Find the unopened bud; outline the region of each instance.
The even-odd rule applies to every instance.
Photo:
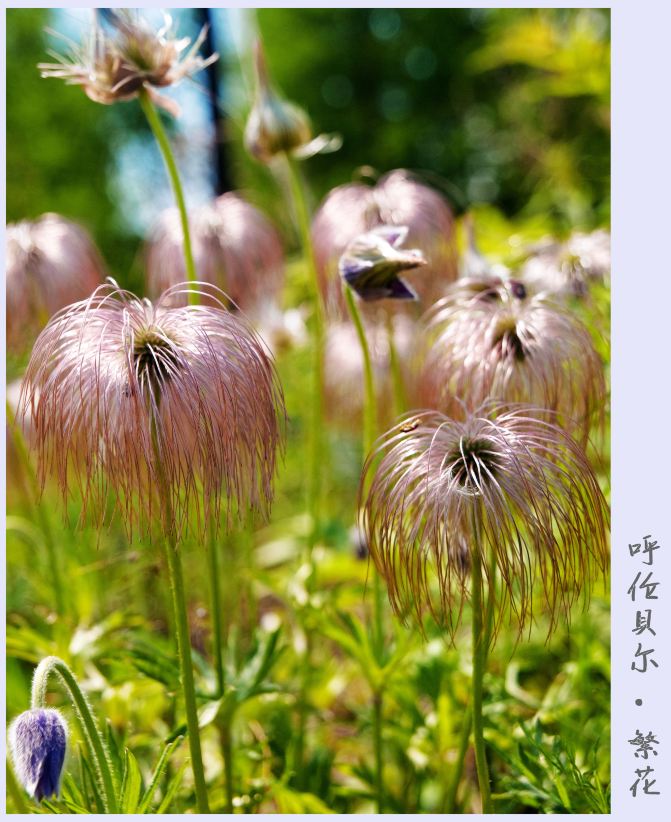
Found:
[[[68,729],[67,723],[56,709],[36,708],[24,712],[15,719],[9,730],[9,745],[16,775],[28,793],[38,801],[58,794],[67,745]]]
[[[270,162],[277,154],[291,152],[310,142],[312,137],[311,127],[306,113],[297,106],[283,99],[272,89],[268,76],[261,44],[257,42],[255,50],[255,62],[257,82],[255,100],[245,128],[244,140],[247,150],[257,159],[265,163]]]
[[[347,247],[339,262],[340,275],[351,288],[365,301],[384,299],[417,300],[417,295],[398,275],[401,271],[413,269],[426,264],[426,260],[420,251],[415,249],[402,249],[398,247],[406,238],[409,229],[404,226],[380,226],[355,238]]]

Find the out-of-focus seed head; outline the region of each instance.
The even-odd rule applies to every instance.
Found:
[[[364,524],[371,557],[386,581],[392,607],[403,619],[412,615],[421,626],[426,611],[453,633],[458,626],[464,601],[468,594],[468,573],[475,551],[485,563],[490,556],[496,564],[499,582],[493,587],[498,625],[506,615],[521,630],[530,623],[539,604],[550,614],[550,631],[554,628],[559,613],[567,614],[581,592],[587,598],[594,578],[608,567],[608,507],[584,452],[562,428],[547,420],[547,411],[523,405],[503,407],[490,402],[458,422],[433,410],[412,414],[381,438],[364,471],[373,477],[364,504]],[[535,599],[540,587],[541,602]]]
[[[88,297],[106,276],[100,255],[85,230],[76,224],[56,214],[48,213],[33,221],[24,221],[8,225],[6,231],[6,308],[8,349],[18,355],[29,346],[52,314],[68,304]]]
[[[602,229],[588,234],[576,232],[564,243],[548,240],[544,241],[531,249],[530,255],[520,271],[520,276],[533,289],[563,296],[585,297],[592,282],[607,282],[610,272],[611,263],[610,246],[610,234]]]
[[[11,724],[9,730],[9,747],[16,776],[30,796],[38,801],[58,795],[67,746],[68,728],[66,721],[56,709],[36,708],[22,713]]]
[[[416,300],[418,295],[397,275],[403,271],[408,271],[427,264],[422,252],[416,249],[405,249],[399,248],[407,237],[408,229],[404,226],[380,226],[355,238],[346,248],[339,262],[339,273],[348,286],[352,288],[362,300],[369,302],[383,299],[406,300]]]
[[[169,15],[164,15],[164,25],[156,32],[136,11],[125,9],[102,9],[97,12],[89,34],[82,47],[72,46],[69,55],[52,54],[57,63],[43,63],[38,66],[43,76],[63,79],[69,84],[80,85],[90,99],[106,105],[133,99],[143,87],[151,94],[154,101],[176,117],[180,111],[174,102],[156,93],[155,89],[174,85],[184,78],[195,74],[219,58],[216,53],[205,59],[197,54],[206,34],[206,29],[202,30],[189,50],[184,53],[191,43],[189,38],[177,38]],[[108,33],[99,20],[99,13],[113,33]]]
[[[174,292],[187,290],[186,284],[167,291],[153,304],[111,285],[102,286],[89,298],[56,314],[38,338],[24,379],[22,405],[31,415],[41,480],[53,473],[66,499],[75,486],[84,502],[84,513],[91,508],[99,521],[105,518],[108,496],[121,512],[130,532],[136,526],[146,533],[163,516],[162,528],[180,536],[192,521],[199,533],[220,510],[240,514],[249,506],[266,512],[271,500],[277,448],[281,445],[284,414],[283,399],[275,369],[264,345],[244,319],[215,304],[220,291],[203,283],[195,286],[208,297],[209,305],[173,307]],[[169,493],[169,505],[158,496]]]
[[[233,306],[256,318],[266,304],[277,299],[284,283],[284,260],[282,243],[274,226],[259,210],[234,193],[226,193],[215,200],[193,211],[190,218],[192,248],[197,278],[220,289],[229,297]],[[176,209],[170,209],[162,214],[149,240],[146,255],[147,283],[149,295],[153,298],[186,279],[183,249],[183,236],[179,214]],[[174,299],[185,305],[186,297],[183,291],[173,291]]]
[[[310,143],[312,136],[311,126],[306,113],[296,105],[280,97],[273,88],[269,79],[264,55],[261,43],[257,41],[255,48],[256,89],[254,102],[245,127],[244,138],[245,146],[251,155],[263,163],[269,163],[276,155],[290,153]]]
[[[464,406],[474,409],[487,399],[530,403],[557,413],[557,420],[585,443],[593,424],[602,424],[606,398],[606,388],[602,362],[584,325],[570,312],[539,295],[528,298],[524,284],[516,280],[490,280],[486,288],[469,290],[469,281],[459,281],[450,294],[434,306],[424,319],[418,354],[419,370],[418,392],[422,404],[455,416],[460,414]]]
[[[385,175],[373,186],[360,183],[346,184],[333,189],[322,203],[313,221],[312,234],[316,261],[323,297],[331,314],[344,316],[346,311],[337,274],[339,260],[347,247],[356,237],[381,225],[408,227],[407,243],[420,249],[428,264],[417,275],[409,274],[409,283],[422,301],[430,303],[442,296],[447,286],[457,275],[457,264],[453,215],[448,203],[438,192],[414,178],[409,171],[398,169]]]

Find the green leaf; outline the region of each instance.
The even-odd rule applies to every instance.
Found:
[[[151,803],[159,782],[175,749],[179,746],[184,738],[183,735],[165,745],[154,771],[149,785],[142,798],[137,813],[144,814],[148,813]]]
[[[171,803],[180,787],[183,776],[186,769],[190,761],[186,760],[172,778],[168,786],[164,797],[156,811],[157,814],[162,814],[167,813]]]
[[[123,783],[122,781],[120,811],[127,814],[136,813],[140,802],[140,798],[142,790],[142,777],[140,769],[135,756],[126,748],[125,753]]]

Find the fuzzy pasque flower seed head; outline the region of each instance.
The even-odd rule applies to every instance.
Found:
[[[491,278],[458,281],[447,296],[436,304],[425,317],[418,358],[421,362],[418,391],[422,404],[454,416],[459,414],[463,406],[473,409],[488,399],[530,403],[557,413],[559,422],[585,442],[592,424],[601,422],[606,399],[606,389],[602,363],[587,329],[571,312],[539,295],[530,298],[520,280]]]
[[[68,725],[58,710],[47,708],[34,708],[19,715],[10,725],[8,737],[9,747],[16,776],[30,796],[38,801],[58,795],[67,746]]]
[[[190,223],[192,248],[197,278],[221,289],[231,300],[234,306],[255,317],[263,311],[264,306],[276,299],[284,283],[284,263],[282,243],[276,229],[263,214],[237,194],[227,193],[191,212]],[[175,208],[163,213],[151,236],[146,255],[148,292],[151,297],[156,297],[168,288],[186,280],[183,250],[182,229],[179,213]],[[174,293],[185,305],[185,294]]]
[[[468,584],[467,577],[471,553],[476,549],[486,563],[493,557],[499,580],[495,587],[497,623],[505,612],[521,631],[534,616],[534,585],[539,582],[543,607],[549,612],[551,630],[559,612],[567,613],[581,590],[587,595],[595,575],[607,567],[608,508],[584,452],[563,429],[547,420],[547,411],[522,405],[503,407],[490,402],[458,422],[432,410],[409,416],[381,437],[364,470],[372,476],[363,518],[370,553],[380,574],[385,578],[392,607],[403,619],[412,614],[421,625],[426,610],[453,632],[457,627]]]
[[[23,403],[31,415],[41,478],[54,473],[66,498],[75,484],[85,504],[103,518],[109,491],[130,530],[136,523],[145,531],[161,515],[163,529],[181,535],[191,517],[200,529],[222,509],[242,512],[248,505],[266,512],[271,499],[276,452],[281,443],[284,412],[282,392],[268,350],[243,318],[213,304],[222,294],[208,284],[196,284],[211,305],[171,307],[174,294],[189,289],[185,284],[166,291],[154,304],[111,285],[101,286],[91,297],[58,313],[36,341],[24,380]],[[163,488],[169,499],[159,499]]]
[[[90,237],[82,227],[56,214],[48,213],[33,221],[24,221],[8,225],[6,231],[6,262],[7,336],[8,348],[15,353],[19,353],[31,344],[50,316],[66,305],[89,296],[105,277],[102,260]]]

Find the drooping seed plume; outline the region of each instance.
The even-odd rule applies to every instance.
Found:
[[[497,625],[505,615],[521,630],[530,624],[536,610],[548,611],[551,631],[560,612],[566,616],[581,591],[586,598],[597,575],[608,567],[608,507],[583,450],[561,427],[547,420],[547,411],[523,405],[503,407],[490,402],[458,422],[436,411],[423,411],[409,416],[381,437],[364,470],[372,480],[364,504],[364,525],[371,556],[387,584],[391,605],[400,618],[414,617],[420,625],[427,611],[452,632],[456,631],[468,590],[468,574],[474,550],[482,557],[488,582],[494,592]],[[495,567],[498,582],[491,583]]]
[[[97,519],[105,519],[108,495],[130,529],[147,530],[161,516],[163,529],[181,536],[190,520],[199,530],[223,509],[230,515],[250,507],[266,512],[272,497],[272,483],[285,414],[281,389],[268,350],[243,318],[224,309],[221,292],[209,285],[197,284],[210,305],[173,307],[173,298],[189,288],[184,284],[168,290],[154,303],[136,297],[113,284],[101,286],[91,297],[59,312],[36,341],[24,380],[23,405],[31,415],[41,481],[54,474],[66,499],[76,490]],[[167,487],[167,500],[158,498]]]
[[[8,225],[6,231],[6,298],[7,342],[9,350],[18,354],[32,343],[51,315],[68,304],[88,297],[105,278],[104,267],[98,251],[87,233],[81,226],[56,214],[48,213],[33,221],[24,221]]]
[[[136,98],[141,89],[145,88],[156,104],[175,116],[179,115],[179,109],[175,102],[158,93],[156,89],[175,85],[186,77],[192,76],[218,59],[217,53],[205,58],[197,54],[206,36],[206,29],[202,30],[191,46],[190,38],[177,38],[171,17],[166,14],[161,28],[157,31],[135,10],[106,8],[95,11],[93,23],[82,45],[71,45],[69,54],[50,53],[57,62],[38,64],[42,77],[63,79],[67,84],[80,85],[90,100],[107,105]]]
[[[606,387],[602,363],[586,327],[569,311],[542,295],[530,296],[521,280],[490,277],[458,281],[447,296],[436,304],[425,317],[418,358],[421,362],[418,389],[421,404],[458,417],[464,405],[472,410],[488,399],[528,403],[556,412],[558,422],[585,443],[592,425],[601,425],[606,401]]]
[[[454,237],[454,219],[448,203],[438,192],[417,180],[406,170],[398,169],[385,175],[373,186],[360,183],[346,184],[333,189],[322,203],[313,221],[312,230],[315,258],[325,302],[331,312],[343,314],[345,310],[337,274],[339,260],[349,243],[358,236],[380,225],[408,227],[407,244],[420,249],[428,262],[425,269],[409,275],[409,283],[423,301],[431,302],[444,294],[445,287],[457,277],[457,264]]]
[[[284,284],[284,261],[282,244],[278,233],[270,221],[256,208],[235,193],[226,193],[215,200],[193,211],[190,220],[192,250],[198,280],[216,286],[227,295],[235,306],[254,316],[262,311],[264,306],[276,300]],[[153,299],[169,288],[187,280],[184,261],[182,228],[178,211],[172,208],[162,215],[150,238],[146,258],[148,293]],[[183,292],[175,292],[175,299],[180,298],[184,305],[187,299]]]
[[[60,781],[66,753],[68,734],[68,725],[58,710],[47,708],[35,708],[22,713],[10,725],[8,737],[9,749],[17,778],[30,796],[38,801],[58,795],[60,787]]]

